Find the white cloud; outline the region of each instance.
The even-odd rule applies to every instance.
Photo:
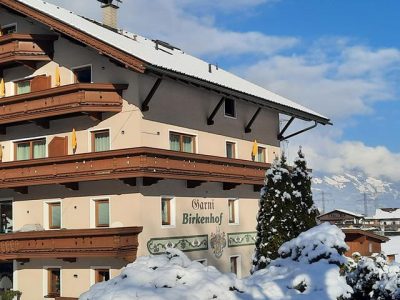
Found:
[[[336,142],[330,138],[315,134],[306,139],[303,139],[304,149],[311,167],[316,167],[317,170],[332,173],[340,174],[357,170],[361,171],[370,176],[374,177],[383,176],[395,181],[400,181],[400,153],[393,153],[384,146],[370,147],[359,141],[350,141]]]
[[[271,90],[288,97],[333,118],[335,120],[343,120],[353,116],[372,112],[372,104],[379,101],[394,100],[397,95],[396,84],[390,76],[394,70],[400,71],[400,51],[396,49],[381,49],[375,50],[364,47],[357,47],[349,46],[341,49],[333,55],[321,55],[322,49],[312,48],[311,52],[296,56],[282,56],[278,55],[263,59],[250,66],[243,66],[235,69],[236,72],[240,73],[247,78]]]

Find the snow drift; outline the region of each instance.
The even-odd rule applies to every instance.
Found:
[[[343,252],[347,249],[342,231],[334,225],[323,224],[301,234],[296,238],[282,245],[279,251],[279,258],[271,262],[267,269],[257,271],[252,275],[243,279],[238,279],[233,273],[222,273],[212,266],[207,267],[197,262],[190,261],[185,254],[176,249],[168,249],[164,255],[140,257],[133,263],[124,268],[120,275],[108,281],[94,285],[89,291],[80,296],[80,300],[120,300],[143,299],[159,300],[164,299],[229,299],[248,300],[252,299],[291,300],[303,299],[308,300],[335,300],[341,297],[346,300],[353,290],[347,285],[345,278],[340,275],[340,266],[346,262]]]

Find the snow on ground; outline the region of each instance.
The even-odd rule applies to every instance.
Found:
[[[351,291],[344,278],[339,273],[339,265],[346,263],[346,258],[341,254],[347,249],[342,231],[335,226],[325,223],[303,233],[297,238],[282,245],[279,250],[280,258],[271,262],[267,269],[261,270],[246,278],[238,279],[233,273],[222,273],[212,266],[207,267],[197,262],[190,261],[185,254],[176,249],[168,249],[165,255],[140,257],[133,263],[124,268],[120,275],[108,281],[94,285],[87,293],[81,295],[80,300],[121,300],[144,299],[158,300],[165,299],[198,299],[249,300],[253,299],[274,300],[335,300],[342,295],[346,297]]]
[[[386,255],[391,255],[395,254],[395,261],[400,263],[400,236],[389,236],[390,240],[382,244],[382,250],[385,254]]]

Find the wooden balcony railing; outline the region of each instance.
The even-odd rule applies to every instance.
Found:
[[[126,180],[138,177],[153,178],[146,183],[161,179],[170,179],[187,180],[189,186],[194,187],[203,182],[220,182],[225,183],[224,188],[229,189],[239,184],[248,184],[258,186],[263,185],[265,172],[270,164],[235,159],[231,159],[213,156],[187,153],[152,148],[140,147],[134,148],[92,153],[88,153],[40,159],[0,163],[0,188],[18,188],[36,185],[75,183],[85,181],[112,179],[121,179]]]
[[[136,259],[138,244],[138,234],[142,231],[142,227],[125,227],[121,228],[81,229],[66,230],[68,229],[25,232],[19,232],[0,235],[0,260],[26,260],[34,258],[55,258],[73,260],[77,258],[88,257],[112,257],[121,258],[131,262]]]
[[[52,88],[8,97],[0,98],[0,125],[8,125],[40,119],[45,119],[51,117],[56,117],[62,115],[78,113],[87,113],[94,112],[98,113],[107,112],[120,112],[122,109],[122,90],[127,89],[128,85],[123,84],[89,83],[79,83]]]
[[[13,34],[5,35],[0,37],[0,67],[2,68],[11,67],[20,64],[24,64],[34,68],[37,62],[51,61],[54,52],[54,48],[53,46],[54,42],[58,37],[54,35],[30,34],[17,34]]]

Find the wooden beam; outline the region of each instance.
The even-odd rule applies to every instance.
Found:
[[[63,183],[60,185],[66,186],[64,187],[70,190],[77,191],[79,190],[79,182],[72,182],[68,183]]]
[[[160,85],[162,81],[162,78],[158,78],[154,84],[152,88],[142,104],[142,111],[147,111],[149,110],[149,106],[148,106],[153,97]]]
[[[73,257],[69,258],[68,257],[64,258],[60,258],[65,262],[74,263],[77,261],[77,258]]]
[[[100,112],[91,112],[87,113],[87,114],[91,120],[96,121],[94,122],[99,122],[103,120],[103,114]]]
[[[291,117],[287,124],[284,127],[280,133],[279,133],[277,138],[279,139],[277,140],[282,140],[283,136],[283,135],[289,127],[291,124],[295,119],[295,117]]]
[[[153,185],[157,183],[161,180],[163,179],[161,178],[145,177],[143,177],[143,186],[149,186]]]
[[[49,119],[40,119],[32,121],[34,123],[39,127],[43,128],[44,129],[49,129],[50,127],[50,123]]]
[[[34,71],[38,69],[37,66],[37,62],[35,61],[20,61],[18,62],[25,66]]]
[[[137,185],[137,181],[136,178],[125,178],[120,180],[126,185],[130,185],[128,186],[135,187]]]
[[[223,190],[231,190],[235,188],[237,188],[235,187],[241,184],[239,183],[230,183],[224,182],[223,185]]]
[[[23,194],[25,195],[28,194],[28,188],[27,186],[23,186],[21,187],[15,187],[13,188],[16,193]]]
[[[217,113],[222,105],[225,101],[225,97],[222,97],[216,106],[211,114],[207,119],[207,125],[214,125],[214,118]]]
[[[194,188],[198,187],[199,186],[204,183],[205,183],[205,181],[195,180],[187,180],[186,183],[187,188],[191,189]]]
[[[260,112],[261,111],[261,107],[259,107],[249,122],[246,126],[245,129],[245,133],[250,133],[252,131],[251,128],[253,124]]]

